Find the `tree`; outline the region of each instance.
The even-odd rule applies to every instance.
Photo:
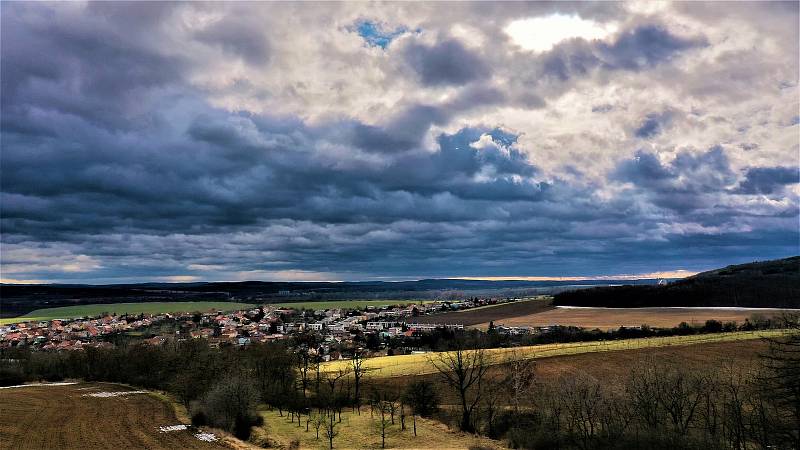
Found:
[[[209,425],[232,432],[239,438],[245,440],[250,436],[250,426],[258,423],[260,418],[257,411],[258,397],[257,389],[246,379],[238,376],[224,379],[210,390],[202,402],[202,408]]]
[[[356,349],[351,360],[351,367],[354,378],[354,403],[360,416],[360,386],[361,380],[367,370],[363,365],[364,359],[361,353],[360,349]]]
[[[461,409],[460,430],[472,433],[475,429],[472,420],[473,411],[481,398],[482,391],[481,386],[490,363],[489,358],[484,349],[469,350],[464,348],[463,340],[456,340],[457,350],[437,353],[438,356],[428,359],[436,369],[443,381],[457,393]]]
[[[482,394],[483,404],[485,413],[486,429],[487,435],[492,438],[496,438],[494,425],[500,408],[501,394],[507,390],[508,386],[505,380],[491,380],[493,382],[485,383],[483,387],[484,391]]]
[[[296,394],[295,383],[296,385],[295,356],[289,352],[285,345],[279,344],[253,345],[248,349],[252,370],[263,401],[271,406],[277,407],[280,415],[282,415],[282,411],[292,403]]]
[[[385,448],[385,444],[386,428],[394,421],[388,417],[393,414],[396,406],[393,400],[387,398],[387,394],[383,392],[374,391],[371,400],[371,405],[373,409],[377,409],[379,413],[379,423],[381,431],[381,436],[382,440],[381,444],[381,448]]]
[[[335,414],[328,414],[327,419],[324,424],[325,434],[328,439],[329,443],[329,448],[333,450],[333,439],[340,433],[335,429],[338,424],[335,420]]]
[[[785,327],[794,331],[779,339],[769,339],[769,352],[762,356],[763,371],[760,378],[764,397],[774,406],[775,414],[774,422],[783,441],[788,447],[800,448],[800,317],[793,315],[785,315],[782,320]]]
[[[316,432],[316,439],[319,440],[319,434],[320,428],[322,428],[326,422],[327,416],[320,411],[317,412],[317,413],[311,416],[311,422]]]
[[[296,360],[298,369],[301,375],[301,383],[302,395],[305,397],[307,394],[308,383],[309,381],[308,372],[312,365],[312,357],[309,353],[308,347],[303,346],[298,353],[298,357]]]
[[[511,399],[514,409],[515,415],[519,416],[520,410],[520,406],[524,398],[526,398],[533,387],[535,382],[535,362],[531,355],[527,358],[523,355],[513,350],[507,361],[508,370],[503,384],[509,388]]]
[[[415,437],[417,435],[416,426],[416,416],[428,417],[438,410],[439,401],[439,397],[432,382],[427,380],[421,380],[410,383],[407,387],[403,395],[403,401],[411,407],[414,433]]]

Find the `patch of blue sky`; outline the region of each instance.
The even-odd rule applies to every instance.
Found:
[[[365,41],[368,45],[380,47],[385,50],[390,44],[394,40],[401,35],[409,31],[407,27],[401,26],[387,32],[385,25],[369,20],[361,20],[357,22],[352,30],[356,31]]]

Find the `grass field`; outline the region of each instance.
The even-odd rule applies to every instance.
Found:
[[[667,328],[674,327],[683,322],[700,325],[704,324],[706,320],[714,319],[724,322],[732,321],[742,323],[745,319],[757,314],[764,316],[776,316],[787,310],[775,309],[753,309],[677,308],[571,308],[555,307],[555,308],[518,316],[498,319],[492,319],[496,325],[515,326],[548,326],[552,325],[573,326],[588,328],[615,329],[621,326],[638,326],[646,324],[652,327],[658,327]],[[476,328],[486,329],[490,323],[486,320],[475,325]]]
[[[215,310],[230,311],[251,308],[254,304],[216,301],[199,301],[197,302],[159,302],[95,304],[39,309],[18,317],[0,319],[0,325],[32,321],[72,318],[90,316],[97,316],[104,313],[129,314],[147,313],[151,314],[189,312]],[[298,302],[285,302],[269,304],[269,306],[285,308],[310,309],[361,308],[368,306],[383,306],[416,304],[432,302],[429,300],[342,300],[340,301]]]
[[[23,387],[0,390],[0,449],[72,449],[105,448],[127,449],[136,448],[161,449],[191,448],[200,449],[227,448],[220,443],[200,441],[188,430],[160,432],[158,427],[178,425],[180,421],[176,417],[172,405],[152,395],[141,394],[104,398],[82,397],[86,394],[101,391],[124,391],[133,389],[117,385],[98,383],[81,383],[75,385]]]
[[[541,345],[524,347],[491,349],[487,350],[494,363],[500,364],[513,352],[534,359],[578,354],[685,345],[757,339],[764,337],[776,337],[786,334],[785,330],[769,330],[767,331],[719,333],[700,335],[678,336],[593,342],[583,342]],[[364,361],[364,367],[375,377],[393,377],[428,374],[437,372],[429,359],[436,356],[435,354],[414,354],[371,358]],[[326,362],[323,366],[323,371],[336,371],[349,366],[349,360]]]
[[[289,302],[285,302],[269,304],[269,306],[274,306],[287,308],[308,309],[323,309],[346,308],[358,309],[370,306],[378,307],[382,306],[403,305],[429,303],[433,300],[341,300],[339,301],[323,301]]]
[[[500,442],[449,429],[440,422],[417,417],[417,437],[413,433],[411,416],[406,417],[406,431],[401,430],[399,415],[395,415],[395,425],[388,425],[386,431],[386,448],[414,448],[467,449],[471,448],[492,449],[504,448]],[[328,449],[328,442],[324,435],[324,429],[320,428],[320,438],[316,440],[316,431],[312,425],[306,433],[305,418],[301,419],[302,426],[298,427],[297,422],[292,423],[274,411],[261,410],[266,424],[261,429],[254,432],[255,436],[265,436],[271,441],[274,447],[289,448],[292,441],[299,441],[301,449]],[[346,410],[342,415],[342,422],[334,429],[340,433],[334,440],[334,448],[343,449],[372,449],[381,448],[381,432],[378,418],[371,418],[369,408],[363,407],[360,415]]]
[[[147,313],[151,314],[189,312],[215,310],[229,311],[250,308],[252,304],[214,301],[216,302],[160,302],[138,303],[97,304],[50,308],[35,310],[23,316],[12,318],[0,319],[0,325],[19,322],[74,318],[88,316],[97,316],[104,313],[129,314]]]

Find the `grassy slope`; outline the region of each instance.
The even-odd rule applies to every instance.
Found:
[[[786,332],[782,330],[771,330],[767,331],[719,333],[702,335],[664,337],[594,342],[582,342],[558,344],[551,344],[505,349],[489,349],[488,353],[493,359],[495,363],[502,363],[505,357],[511,353],[516,352],[532,359],[589,353],[694,344],[745,340],[779,336]],[[428,358],[435,358],[435,354],[413,354],[373,358],[365,360],[364,367],[371,370],[372,376],[383,377],[390,377],[429,374],[437,371]],[[350,362],[345,360],[331,362],[323,364],[323,371],[335,371],[349,366]]]
[[[465,449],[473,447],[488,448],[503,448],[499,442],[489,439],[448,429],[445,425],[433,420],[417,418],[417,437],[413,433],[411,416],[406,417],[406,431],[401,431],[399,413],[395,417],[395,425],[388,425],[386,431],[386,448],[432,448]],[[281,417],[276,410],[271,411],[263,410],[262,415],[265,420],[265,425],[254,433],[256,437],[264,436],[282,448],[287,448],[293,440],[300,441],[300,449],[329,449],[327,439],[324,435],[324,428],[320,428],[320,437],[318,441],[312,424],[306,433],[305,416],[301,420],[302,427],[298,427],[296,422],[290,423],[285,415]],[[348,411],[343,411],[342,422],[335,429],[339,434],[334,440],[334,447],[341,449],[372,449],[381,447],[381,436],[378,416],[371,418],[368,407],[362,407],[361,415]]]
[[[98,304],[40,309],[33,311],[21,317],[0,319],[0,324],[18,323],[20,322],[71,318],[89,316],[97,316],[104,313],[129,314],[148,313],[152,314],[163,313],[192,312],[198,311],[219,310],[227,311],[250,308],[252,304],[225,302],[161,302],[139,303]]]

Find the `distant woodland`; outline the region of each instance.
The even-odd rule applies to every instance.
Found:
[[[642,285],[601,287],[563,292],[555,295],[554,305],[563,306],[626,307],[698,307],[702,306],[729,307],[800,308],[800,256],[783,259],[730,266],[720,269],[701,273],[691,277],[664,285]]]

